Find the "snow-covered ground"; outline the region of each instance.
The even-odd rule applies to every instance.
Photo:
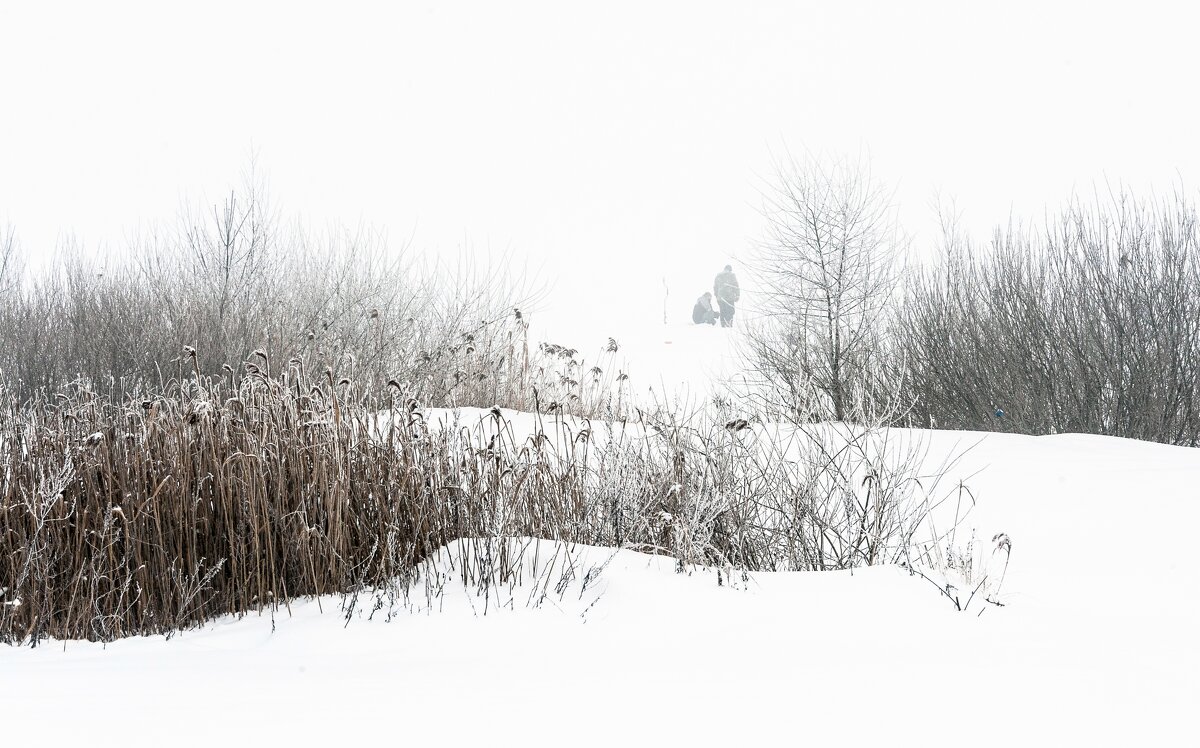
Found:
[[[834,743],[838,745],[1196,745],[1195,707],[1200,701],[1200,576],[1194,535],[1200,522],[1200,451],[1082,434],[1041,437],[925,431],[931,460],[970,446],[953,475],[966,477],[979,502],[967,523],[985,549],[998,531],[1012,538],[1011,561],[1000,597],[1005,607],[977,604],[960,613],[929,582],[892,566],[833,573],[758,574],[720,587],[711,569],[677,575],[672,561],[627,551],[578,547],[570,555],[577,573],[562,584],[562,566],[529,574],[517,589],[492,590],[486,599],[450,584],[431,612],[420,595],[388,621],[367,606],[347,624],[334,598],[292,604],[291,614],[230,620],[172,637],[123,640],[106,646],[75,642],[0,649],[0,735],[5,745],[232,745],[274,743],[374,745],[436,742],[441,745],[717,745]],[[627,334],[626,354],[644,370],[659,366],[664,380],[711,367],[721,330],[659,327]],[[542,560],[555,551],[544,541],[537,549]]]

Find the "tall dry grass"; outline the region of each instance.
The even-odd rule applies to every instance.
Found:
[[[469,430],[429,430],[415,414],[415,400],[395,383],[383,395],[366,396],[330,372],[311,377],[297,361],[273,378],[265,355],[246,362],[240,379],[180,375],[158,394],[133,399],[77,383],[58,396],[21,405],[11,396],[4,398],[0,455],[4,462],[0,518],[0,640],[36,642],[45,637],[102,639],[178,629],[217,615],[275,608],[293,598],[405,582],[431,550],[457,538],[523,533],[544,537],[581,538],[582,485],[575,470],[548,458],[544,439],[518,445],[513,437],[485,446]]]
[[[58,395],[23,404],[5,393],[0,413],[0,641],[37,643],[49,637],[106,640],[136,634],[169,633],[222,615],[281,610],[295,597],[383,589],[405,596],[421,578],[429,554],[455,540],[479,545],[462,572],[464,583],[495,573],[488,539],[524,537],[638,549],[675,556],[681,570],[701,563],[732,570],[840,568],[892,560],[928,506],[904,463],[886,477],[882,453],[813,438],[781,448],[768,430],[742,422],[718,423],[664,408],[632,420],[598,421],[552,412],[535,414],[536,427],[514,424],[498,409],[433,423],[398,381],[381,391],[365,391],[327,370],[313,375],[296,361],[276,369],[264,354],[244,363],[241,375],[213,379],[182,369],[158,392],[134,397],[77,383]]]

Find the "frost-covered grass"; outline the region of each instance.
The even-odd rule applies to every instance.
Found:
[[[637,420],[605,421],[563,416],[561,407],[528,414],[491,410],[422,410],[397,387],[371,398],[355,392],[353,385],[308,379],[301,368],[274,379],[258,368],[233,390],[223,380],[185,379],[143,400],[122,400],[78,386],[52,401],[10,407],[2,449],[6,465],[0,526],[0,570],[6,583],[0,597],[0,640],[36,644],[46,638],[108,640],[137,634],[170,633],[220,616],[285,609],[298,597],[385,589],[391,598],[408,596],[412,587],[424,583],[429,555],[449,543],[521,536],[647,551],[672,557],[681,571],[703,564],[722,568],[727,578],[739,571],[844,569],[905,560],[929,534],[931,514],[946,497],[916,444],[904,445],[887,432],[837,424],[797,429],[663,407],[639,411]],[[463,582],[492,569],[468,567]]]

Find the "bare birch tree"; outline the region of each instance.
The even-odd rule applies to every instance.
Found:
[[[773,179],[763,194],[763,214],[767,222],[766,237],[760,244],[750,265],[760,284],[764,323],[751,333],[751,352],[758,373],[794,413],[846,420],[886,383],[879,381],[882,334],[880,327],[897,283],[901,256],[906,245],[888,192],[874,179],[864,162],[841,160],[824,162],[810,156],[800,161],[791,157],[777,162]]]

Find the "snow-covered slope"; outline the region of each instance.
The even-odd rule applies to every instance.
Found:
[[[347,624],[335,598],[293,603],[290,614],[231,620],[172,638],[130,639],[106,646],[76,642],[0,650],[0,733],[10,745],[121,745],[278,743],[374,745],[406,743],[529,745],[714,745],[835,743],[841,745],[1195,745],[1194,709],[1200,698],[1200,572],[1193,539],[1200,520],[1200,451],[1077,434],[1042,437],[928,431],[930,459],[970,446],[953,473],[966,479],[979,502],[968,521],[984,550],[999,531],[1012,538],[1011,558],[999,607],[977,604],[961,613],[929,582],[893,567],[818,574],[757,574],[719,586],[713,569],[678,575],[671,560],[625,551],[577,547],[570,552],[575,575],[544,567],[554,545],[538,544],[541,566],[515,587],[490,588],[485,596],[450,583],[431,611],[422,598],[373,613],[368,599]]]

